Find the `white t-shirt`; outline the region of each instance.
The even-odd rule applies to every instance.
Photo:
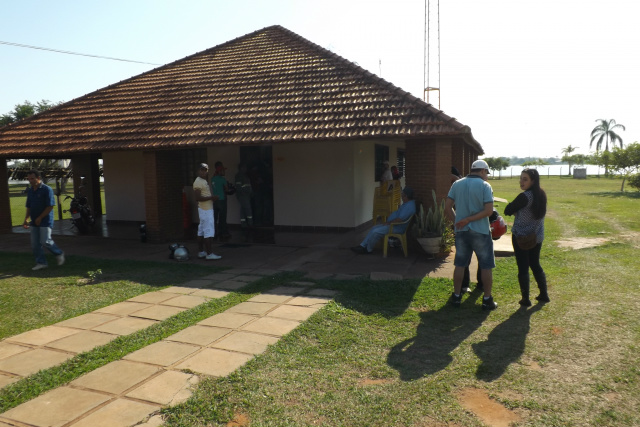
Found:
[[[210,188],[207,181],[201,177],[197,177],[195,180],[193,185],[194,191],[199,189],[202,197],[210,197],[211,193]],[[198,208],[205,210],[213,210],[213,200],[208,200],[206,201],[198,201]]]

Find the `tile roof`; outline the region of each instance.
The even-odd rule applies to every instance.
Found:
[[[393,138],[408,138],[441,135],[458,136],[481,153],[481,148],[468,127],[421,100],[341,57],[280,26],[271,26],[88,94],[15,124],[0,128],[0,156],[55,155],[123,150],[191,148],[220,144],[238,144]]]

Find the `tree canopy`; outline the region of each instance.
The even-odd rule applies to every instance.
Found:
[[[593,129],[591,133],[590,149],[593,144],[596,140],[596,150],[598,153],[601,149],[603,140],[605,143],[604,151],[609,151],[609,141],[615,146],[616,142],[618,142],[621,149],[623,146],[623,140],[615,131],[616,128],[621,128],[622,130],[626,130],[624,125],[615,123],[617,122],[613,119],[607,120],[603,119],[599,119],[595,121],[600,123]]]
[[[496,171],[501,170],[505,170],[510,164],[509,160],[507,158],[501,157],[490,157],[486,158],[483,158],[484,161],[488,163],[489,169]]]
[[[47,110],[60,104],[61,103],[55,104],[47,100],[42,100],[34,104],[29,101],[26,101],[21,104],[16,104],[13,110],[0,116],[0,126],[4,126],[24,119]]]
[[[610,169],[619,173],[623,176],[623,179],[620,192],[624,190],[625,181],[632,175],[640,170],[640,145],[637,141],[624,148],[614,147],[612,151],[604,151],[597,153],[594,157],[595,162],[600,165],[604,165]]]

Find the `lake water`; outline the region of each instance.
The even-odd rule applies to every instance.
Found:
[[[557,176],[561,175],[565,176],[568,175],[569,167],[568,165],[550,165],[548,166],[539,166],[533,167],[538,171],[541,176]],[[492,171],[492,176],[506,178],[519,176],[525,167],[521,166],[508,166],[505,170],[499,171]],[[604,167],[593,165],[582,165],[578,168],[587,168],[587,175],[599,175],[603,176],[605,171]],[[576,166],[572,166],[571,172]]]

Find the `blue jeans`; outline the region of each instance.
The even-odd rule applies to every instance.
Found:
[[[372,228],[367,235],[360,245],[366,248],[368,252],[372,252],[377,242],[381,240],[389,231],[390,225],[380,224],[372,227]],[[396,232],[401,232],[401,230],[398,226],[394,226],[393,231]]]
[[[456,252],[453,264],[457,267],[467,267],[471,261],[472,254],[475,252],[478,259],[478,265],[480,269],[491,269],[495,268],[495,261],[493,247],[493,241],[490,234],[484,234],[476,232],[472,230],[457,232],[455,236],[455,244]]]
[[[64,253],[54,242],[51,238],[52,228],[50,227],[40,227],[32,225],[30,226],[31,234],[31,247],[37,263],[47,265],[47,261],[43,249],[43,247],[47,249],[56,256]]]

